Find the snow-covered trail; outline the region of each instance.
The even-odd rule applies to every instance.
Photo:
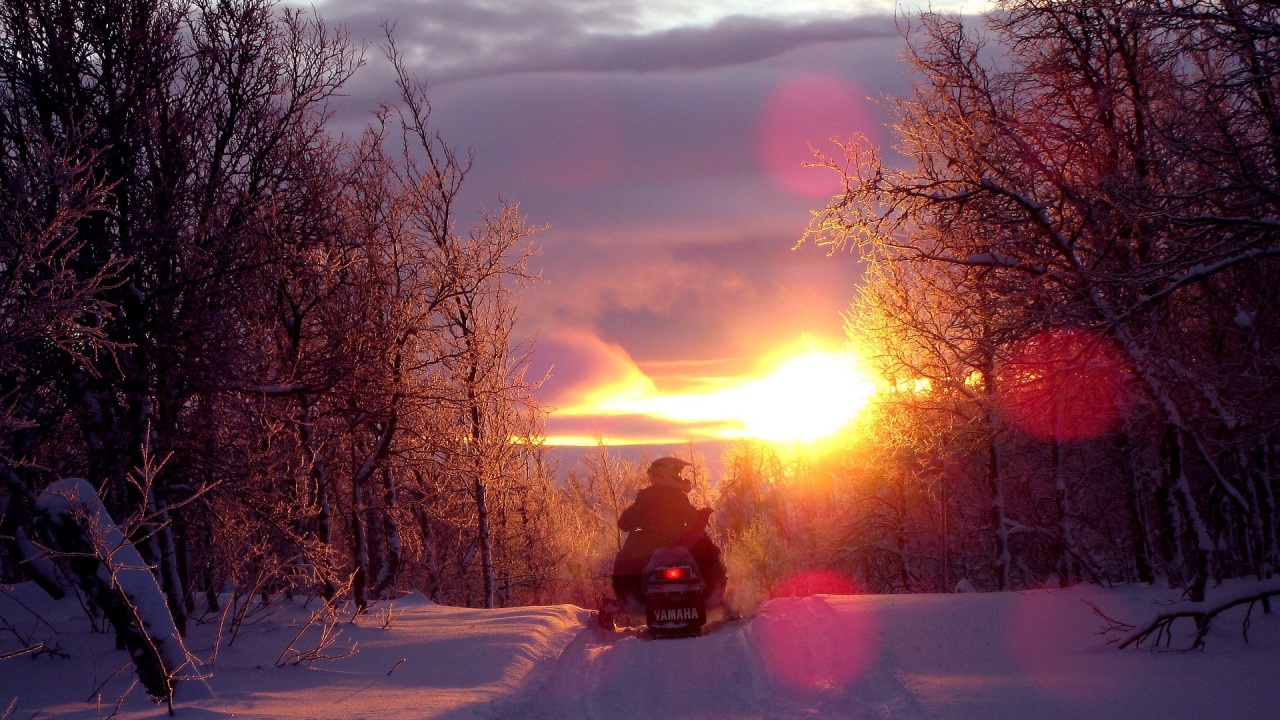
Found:
[[[1175,604],[1177,592],[1147,587],[1104,589],[1078,585],[1069,589],[956,595],[820,596],[772,599],[745,619],[698,638],[656,641],[589,628],[590,612],[570,605],[485,610],[439,606],[414,593],[358,618],[344,618],[333,658],[302,667],[274,667],[286,644],[314,645],[317,628],[304,629],[311,609],[303,601],[274,603],[233,642],[216,643],[217,622],[192,625],[186,647],[204,661],[205,681],[185,681],[179,688],[178,719],[310,720],[324,718],[383,720],[801,720],[1131,720],[1280,719],[1280,613],[1255,611],[1246,643],[1241,632],[1243,606],[1216,621],[1205,650],[1197,652],[1117,651],[1099,638],[1096,605],[1113,617],[1135,620]],[[0,614],[21,633],[59,646],[67,657],[17,658],[0,662],[0,717],[12,703],[10,718],[161,720],[167,712],[135,691],[114,707],[133,679],[126,657],[107,634],[93,632],[77,600],[50,601],[32,583],[0,588]],[[15,649],[13,633],[0,632],[0,654]],[[359,652],[338,659],[347,647]]]
[[[561,654],[550,678],[527,703],[510,707],[510,717],[575,720],[700,718],[771,719],[854,718],[912,720],[923,717],[914,696],[899,683],[879,650],[878,629],[869,613],[837,612],[825,596],[776,600],[748,619],[725,625],[703,637],[674,640],[645,640],[630,634],[585,629]]]
[[[488,717],[587,720],[728,720],[888,720],[1095,720],[1124,719],[1199,720],[1210,717],[1280,720],[1280,617],[1256,617],[1246,643],[1240,632],[1244,609],[1216,625],[1210,646],[1200,653],[1119,651],[1104,643],[1094,606],[1114,617],[1136,619],[1169,606],[1177,592],[1140,588],[1110,590],[1079,585],[1070,589],[961,595],[819,596],[773,599],[748,618],[700,638],[646,641],[633,636],[612,637],[587,628],[566,645],[544,681],[531,682]]]

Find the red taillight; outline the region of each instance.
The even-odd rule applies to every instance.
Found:
[[[665,580],[678,580],[690,578],[690,568],[682,566],[680,567],[672,567],[662,568],[659,572],[661,578]]]

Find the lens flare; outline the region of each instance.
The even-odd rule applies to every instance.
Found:
[[[834,689],[848,686],[863,676],[871,666],[879,653],[879,623],[874,613],[864,606],[839,603],[837,612],[838,597],[778,598],[763,606],[752,622],[751,629],[763,665],[773,678],[783,684],[804,689]]]
[[[806,597],[817,594],[848,595],[856,593],[857,589],[852,580],[841,574],[826,570],[810,570],[790,574],[772,586],[769,594],[773,597]]]
[[[1124,382],[1131,373],[1123,355],[1112,343],[1098,334],[1078,329],[1057,329],[1038,334],[1018,345],[1000,369],[1000,404],[1004,418],[1026,434],[1043,440],[1056,439],[1065,441],[1086,440],[1105,434],[1121,421],[1125,410]]]
[[[856,133],[869,131],[872,125],[868,120],[867,103],[849,82],[829,75],[809,74],[790,79],[776,88],[766,101],[757,126],[757,154],[764,168],[777,185],[794,194],[806,197],[829,197],[840,192],[840,180],[835,172],[803,165],[815,161],[812,147],[831,153],[835,148],[829,141],[833,138],[848,138]]]

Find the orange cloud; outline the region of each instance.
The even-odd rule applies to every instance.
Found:
[[[544,371],[549,375],[540,392],[543,402],[565,415],[577,414],[601,397],[642,397],[657,392],[654,384],[637,366],[630,356],[621,346],[603,341],[592,333],[580,330],[558,330],[538,340],[535,369]]]

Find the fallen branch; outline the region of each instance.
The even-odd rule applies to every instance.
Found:
[[[1102,633],[1109,636],[1108,643],[1122,649],[1130,646],[1141,647],[1144,642],[1151,641],[1151,648],[1171,648],[1173,640],[1173,626],[1180,619],[1186,618],[1194,621],[1196,633],[1186,651],[1202,649],[1213,620],[1226,611],[1247,604],[1248,609],[1242,622],[1242,635],[1247,643],[1254,607],[1260,603],[1269,614],[1271,598],[1280,597],[1280,580],[1273,580],[1255,585],[1212,601],[1181,604],[1174,610],[1161,613],[1142,626],[1125,623],[1108,616],[1090,602],[1093,611],[1109,623]]]
[[[172,715],[175,679],[188,662],[188,655],[157,580],[127,535],[110,517],[93,487],[82,479],[70,478],[49,484],[36,503],[37,520],[58,553],[70,566],[72,576],[84,594],[107,618],[115,630],[117,640],[127,648],[140,681],[150,696],[166,703]]]

